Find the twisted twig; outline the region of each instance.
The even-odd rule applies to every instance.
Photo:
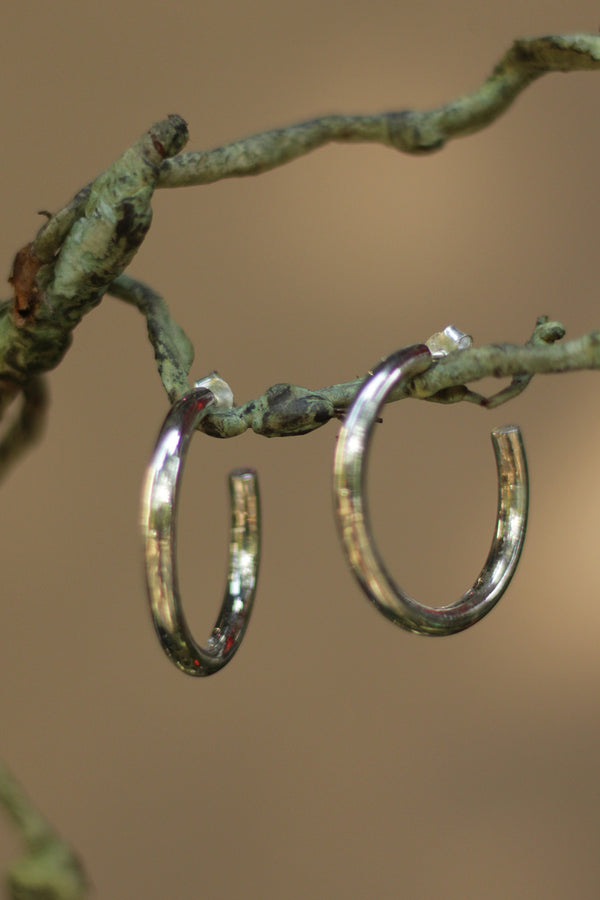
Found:
[[[439,403],[470,402],[489,409],[509,401],[525,389],[534,375],[600,368],[600,332],[594,331],[578,339],[556,345],[566,334],[563,325],[541,316],[531,337],[524,346],[497,344],[456,352],[438,361],[410,385],[391,393],[386,402],[393,402],[410,396]],[[199,427],[205,434],[220,438],[235,437],[250,429],[265,437],[299,436],[315,430],[334,418],[341,418],[351,404],[363,382],[364,377],[314,390],[284,382],[273,385],[261,396],[231,409],[215,409],[203,418]],[[164,299],[149,287],[126,276],[121,276],[109,286],[108,293],[132,303],[147,317],[148,331],[163,384],[172,402],[189,389],[188,374],[194,352],[187,337],[171,318]],[[467,384],[487,377],[512,378],[511,385],[490,396],[484,396],[468,388]]]
[[[387,399],[387,403],[410,397],[443,403],[453,403],[465,400],[490,409],[514,397],[524,389],[534,375],[600,368],[600,331],[595,331],[580,338],[560,344],[553,343],[565,334],[562,325],[542,317],[538,322],[532,338],[523,346],[498,344],[458,351],[432,364],[430,368],[411,383],[393,391]],[[298,436],[315,430],[333,418],[340,418],[352,403],[365,377],[348,382],[314,390],[288,384],[278,384],[271,387],[260,397],[230,410],[215,410],[202,420],[201,429],[212,436],[223,438],[234,437],[249,429],[268,437]],[[488,377],[512,377],[512,385],[487,398],[468,389],[465,384]]]
[[[176,115],[154,125],[104,173],[78,193],[66,207],[48,219],[33,242],[17,253],[11,276],[15,298],[0,305],[0,412],[40,374],[57,366],[69,347],[74,326],[109,292],[136,305],[146,317],[162,382],[171,401],[188,389],[187,375],[193,354],[190,342],[170,316],[166,303],[156,292],[122,274],[138,249],[151,223],[151,199],[155,188],[209,183],[227,177],[257,174],[294,159],[330,141],[375,141],[412,154],[441,148],[449,139],[478,131],[498,117],[524,88],[543,74],[600,68],[600,36],[584,34],[517,40],[477,91],[430,111],[405,111],[362,116],[327,116],[247,138],[209,152],[179,153],[187,139],[187,124]],[[428,398],[437,393],[437,400],[463,399],[488,404],[502,402],[523,388],[524,380],[544,365],[547,372],[598,365],[571,342],[555,353],[556,348],[483,348],[461,354],[460,363],[451,360],[441,363],[417,381],[415,390]],[[233,411],[208,417],[204,426],[225,437],[251,427],[263,434],[298,434],[315,427],[345,409],[359,381],[313,392],[287,385],[270,388],[264,398]],[[465,388],[467,382],[499,372],[518,376],[511,388],[495,398],[483,398]],[[25,446],[12,435],[7,446]],[[289,420],[289,409],[297,410],[297,422]],[[303,411],[310,406],[306,422]]]
[[[191,342],[183,330],[172,318],[164,298],[150,287],[125,275],[121,275],[111,283],[107,291],[111,295],[135,305],[146,318],[149,341],[153,347],[160,378],[169,398],[173,402],[180,397],[189,389],[188,374],[194,355],[194,350]]]
[[[213,150],[180,154],[162,163],[157,187],[175,187],[206,184],[226,178],[259,174],[288,162],[331,142],[375,142],[407,153],[420,154],[440,149],[451,139],[471,134],[487,126],[500,116],[523,90],[536,79],[549,72],[569,72],[600,68],[600,39],[599,35],[578,34],[516,40],[477,91],[453,100],[438,109],[422,111],[405,110],[371,115],[328,115],[284,128],[267,131]]]
[[[69,346],[73,329],[107,292],[136,305],[145,316],[162,383],[171,401],[187,391],[192,345],[170,315],[165,301],[154,290],[123,275],[151,225],[151,200],[155,188],[206,184],[226,178],[258,174],[295,159],[329,142],[377,142],[411,154],[438,150],[450,139],[472,133],[493,122],[529,84],[547,72],[568,72],[600,68],[600,36],[583,34],[516,41],[478,90],[431,111],[404,111],[362,116],[331,115],[253,136],[214,150],[179,154],[187,139],[187,124],[177,115],[155,124],[104,173],[76,194],[68,205],[48,219],[34,240],[17,253],[10,278],[15,296],[0,305],[0,415],[20,392],[25,400],[20,417],[0,442],[0,473],[38,433],[46,405],[41,375],[59,364]],[[600,368],[600,331],[557,345],[565,330],[559,324],[540,320],[530,341],[523,347],[502,344],[456,352],[435,364],[402,392],[390,395],[390,401],[408,395],[444,403],[465,400],[486,406],[497,405],[523,390],[533,374]],[[217,437],[229,437],[251,428],[264,436],[304,434],[343,414],[355,396],[362,378],[314,391],[286,384],[270,387],[262,397],[231,410],[219,411],[203,419],[203,429]],[[24,835],[29,854],[12,868],[9,885],[13,896],[77,900],[86,890],[77,859],[32,806],[9,773],[0,766],[0,800]],[[489,376],[512,377],[511,386],[486,399],[465,385]]]

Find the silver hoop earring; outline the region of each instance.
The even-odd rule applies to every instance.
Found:
[[[458,601],[441,608],[424,606],[406,594],[392,579],[380,557],[371,534],[365,497],[366,467],[373,426],[385,400],[392,390],[428,368],[433,358],[426,345],[416,345],[393,353],[377,367],[361,388],[346,417],[337,442],[334,465],[334,485],[335,511],[344,551],[354,574],[365,593],[383,615],[404,629],[423,635],[447,635],[458,632],[474,624],[491,610],[505,591],[516,569],[525,537],[528,507],[528,478],[526,458],[519,427],[507,426],[494,430],[492,436],[498,474],[498,506],[496,528],[488,558],[475,583]]]
[[[220,612],[206,646],[200,647],[192,636],[184,614],[179,593],[176,562],[176,519],[179,485],[188,448],[196,427],[211,406],[217,402],[218,388],[224,386],[229,391],[225,382],[212,376],[204,381],[212,385],[214,392],[198,382],[193,390],[173,405],[163,424],[146,474],[142,499],[142,532],[145,544],[146,581],[153,623],[160,642],[167,656],[184,673],[195,676],[209,676],[225,666],[236,652],[244,636],[254,602],[260,554],[260,515],[257,476],[250,468],[230,472],[229,479],[231,518],[227,588]]]

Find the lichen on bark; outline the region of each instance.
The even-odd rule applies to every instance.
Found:
[[[479,88],[434,110],[402,110],[370,115],[329,115],[262,133],[212,150],[180,153],[188,139],[187,125],[179,115],[171,115],[151,127],[100,176],[79,190],[65,207],[49,217],[33,240],[16,253],[10,277],[14,295],[0,304],[0,415],[22,393],[22,412],[0,442],[0,476],[39,435],[48,403],[42,374],[59,365],[70,344],[75,326],[107,293],[133,304],[144,314],[160,377],[170,401],[175,401],[189,388],[188,373],[193,357],[193,345],[171,316],[166,301],[151,288],[124,274],[151,225],[153,193],[156,189],[206,184],[227,178],[258,175],[332,142],[375,142],[406,153],[421,154],[441,149],[451,139],[473,133],[495,121],[527,86],[546,73],[600,70],[600,36],[591,33],[516,40]],[[563,343],[564,327],[541,316],[530,339],[522,346],[499,344],[453,352],[387,399],[391,402],[407,396],[443,403],[468,401],[488,408],[509,400],[525,388],[534,374],[600,368],[600,330]],[[26,841],[28,854],[13,866],[8,881],[12,897],[78,900],[86,894],[86,882],[76,856],[37,812],[7,770],[0,766],[0,800]],[[271,386],[262,396],[233,409],[212,412],[202,420],[204,432],[220,438],[236,436],[249,428],[267,437],[304,435],[334,418],[343,416],[364,379],[314,390],[284,383]],[[512,378],[510,386],[487,398],[466,385],[489,376]]]

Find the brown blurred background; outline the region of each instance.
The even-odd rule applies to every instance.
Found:
[[[269,440],[250,434],[225,443],[197,436],[188,460],[180,520],[180,563],[186,611],[200,638],[221,602],[226,555],[226,472],[239,464],[255,465],[262,480],[264,552],[256,609],[244,646],[230,666],[209,681],[184,678],[163,656],[151,628],[142,578],[138,509],[142,473],[167,406],[139,313],[109,297],[78,328],[72,350],[50,378],[52,405],[46,436],[2,485],[1,755],[84,860],[98,897],[159,899],[182,896],[254,900],[309,898],[597,898],[600,886],[598,516],[600,489],[597,373],[538,378],[518,401],[495,412],[405,402],[390,410],[371,455],[370,493],[375,532],[391,569],[405,588],[426,603],[450,603],[473,581],[487,554],[495,513],[496,482],[489,430],[515,420],[524,431],[532,482],[531,525],[518,575],[496,611],[474,629],[447,640],[419,638],[396,629],[370,608],[345,567],[333,521],[330,481],[336,424],[296,440]],[[154,225],[130,272],[161,290],[196,346],[195,378],[217,367],[242,403],[280,380],[316,388],[351,378],[400,345],[421,341],[451,321],[478,341],[525,341],[542,312],[563,321],[572,337],[597,327],[597,216],[600,73],[542,78],[497,124],[428,158],[410,158],[377,146],[329,147],[262,177],[156,194]],[[201,149],[326,112],[365,112],[437,105],[476,87],[515,37],[598,29],[596,2],[461,3],[354,0],[157,2],[106,0],[93,6],[76,2],[4,4],[1,61],[4,133],[0,179],[4,221],[0,242],[5,266],[41,224],[36,209],[57,209],[154,121],[176,111],[190,122],[190,149]],[[19,841],[0,820],[0,864],[17,855]]]

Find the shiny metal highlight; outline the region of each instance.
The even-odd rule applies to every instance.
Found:
[[[227,585],[221,610],[206,646],[199,646],[190,632],[183,610],[179,592],[176,562],[176,520],[179,485],[188,448],[196,426],[211,405],[216,404],[215,393],[198,384],[195,389],[173,405],[161,429],[146,475],[142,498],[142,531],[145,544],[145,562],[147,587],[154,627],[166,655],[181,671],[194,676],[205,676],[215,673],[230,661],[242,641],[251,613],[255,595],[260,553],[260,509],[256,474],[250,468],[232,471],[229,476],[231,515]],[[202,543],[200,538],[198,545],[201,553]]]
[[[366,500],[366,469],[373,426],[388,394],[402,381],[409,380],[429,367],[432,357],[425,345],[414,345],[391,355],[378,366],[362,387],[346,417],[338,438],[334,463],[334,487],[335,513],[345,553],[355,576],[366,594],[383,615],[402,628],[423,635],[447,635],[458,632],[474,624],[491,610],[505,591],[516,569],[525,537],[528,508],[528,478],[526,458],[520,431],[517,426],[507,426],[492,431],[492,436],[498,475],[498,505],[496,529],[487,560],[473,586],[452,604],[439,608],[424,606],[409,596],[393,581],[379,554],[371,533]]]

